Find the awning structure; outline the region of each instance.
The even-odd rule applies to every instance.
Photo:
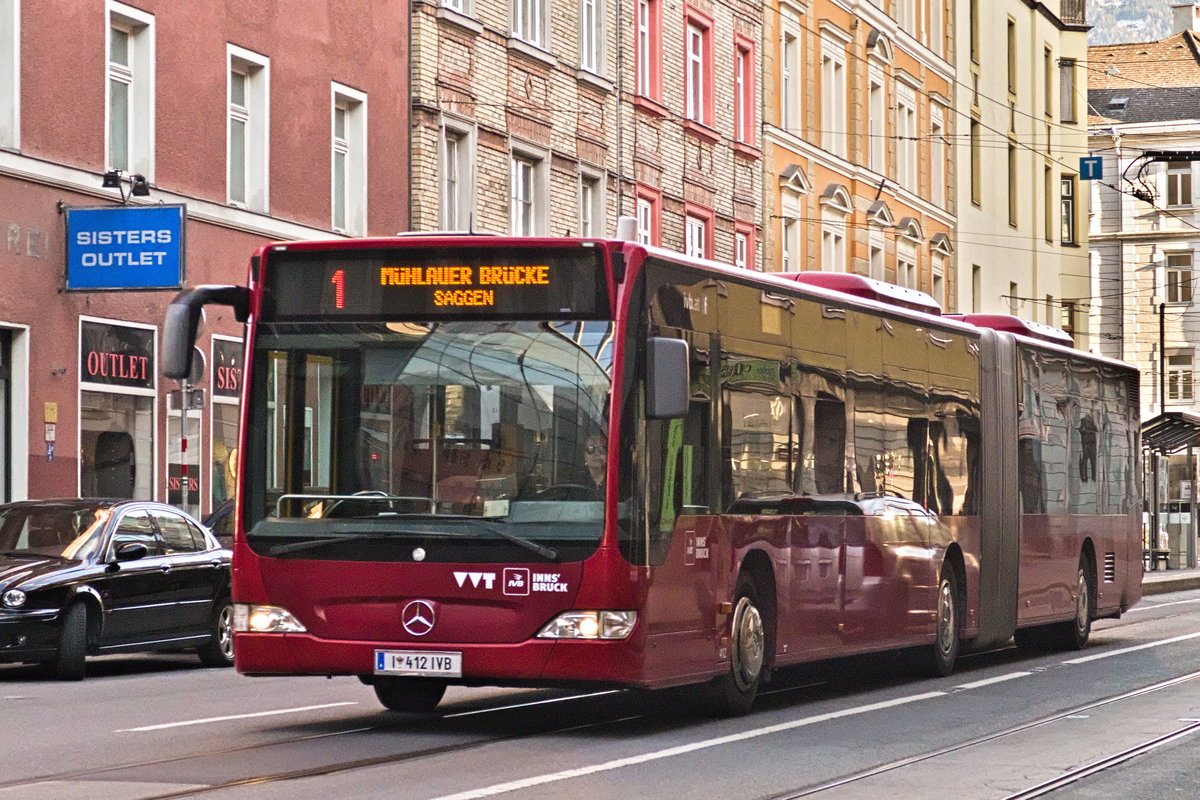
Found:
[[[1143,423],[1141,427],[1142,448],[1166,455],[1185,449],[1190,445],[1200,445],[1200,416],[1182,412],[1165,412]]]

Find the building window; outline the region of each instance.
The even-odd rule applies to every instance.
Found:
[[[755,46],[750,40],[739,36],[735,45],[734,127],[735,141],[750,145],[756,144],[755,128],[757,87],[756,82]]]
[[[931,256],[932,289],[931,294],[940,305],[944,305],[945,301],[945,273],[946,257],[943,253],[937,252],[933,252]]]
[[[897,180],[900,185],[913,191],[917,191],[917,117],[915,92],[909,85],[899,85],[897,95],[896,117],[897,153]]]
[[[1046,117],[1052,116],[1053,76],[1054,72],[1053,67],[1054,62],[1052,49],[1045,46],[1043,55],[1044,87],[1044,113]]]
[[[1075,197],[1075,176],[1062,176],[1060,183],[1061,229],[1061,243],[1066,244],[1076,244]]]
[[[1015,143],[1010,142],[1008,146],[1008,217],[1009,225],[1014,227],[1018,226],[1018,205],[1019,201],[1018,190],[1018,167],[1017,148]]]
[[[1193,350],[1189,349],[1166,353],[1166,367],[1167,401],[1190,401],[1194,400],[1193,383]]]
[[[1013,282],[1009,282],[1009,289],[1007,297],[1009,304],[1009,312],[1014,315],[1019,311],[1019,288],[1017,283]]]
[[[661,100],[661,70],[662,60],[661,33],[661,0],[638,0],[637,9],[638,14],[637,27],[637,89],[640,96],[655,100]]]
[[[587,237],[598,237],[603,236],[605,227],[605,213],[604,182],[601,174],[585,171],[580,173],[579,193],[580,235]]]
[[[269,59],[258,54],[229,44],[227,57],[229,74],[228,95],[228,145],[227,168],[228,202],[266,213],[269,208],[268,191],[269,169]]]
[[[845,56],[843,47],[826,38],[823,42],[821,74],[822,120],[822,145],[828,152],[845,157],[847,150],[846,146],[847,132]]]
[[[538,162],[526,156],[515,154],[511,157],[510,168],[510,233],[519,236],[534,236],[537,214],[536,177]]]
[[[824,209],[822,213],[822,227],[821,231],[822,249],[822,260],[821,269],[825,271],[838,272],[846,272],[846,236],[845,214],[829,209]]]
[[[1192,166],[1190,161],[1169,161],[1166,165],[1166,198],[1168,207],[1183,207],[1192,205]]]
[[[944,23],[945,16],[943,6],[944,0],[930,0],[929,9],[929,46],[934,53],[939,56],[943,55],[945,34]]]
[[[712,259],[714,214],[711,210],[685,202],[685,253],[690,257]]]
[[[918,289],[916,254],[916,247],[908,242],[902,242],[897,244],[897,256],[896,275],[898,284],[907,288]]]
[[[546,0],[513,0],[512,15],[512,35],[516,38],[538,47],[545,47],[545,6]]]
[[[1052,212],[1054,203],[1054,182],[1053,169],[1047,165],[1044,169],[1044,237],[1047,242],[1052,242],[1054,237],[1054,216]]]
[[[1009,96],[1016,96],[1018,87],[1017,70],[1017,32],[1015,20],[1009,19],[1007,23],[1007,87]]]
[[[940,107],[932,106],[931,110],[930,145],[930,165],[931,199],[934,204],[941,206],[945,205],[946,189],[947,144],[945,137],[944,118]]]
[[[1191,303],[1193,298],[1193,257],[1191,252],[1185,253],[1166,253],[1166,298],[1168,303]]]
[[[869,136],[869,168],[876,172],[883,173],[886,168],[885,160],[887,143],[885,98],[882,69],[872,65],[868,92]]]
[[[980,64],[980,27],[979,6],[980,0],[969,0],[969,7],[968,11],[969,21],[969,40],[970,58],[974,64]]]
[[[712,24],[708,18],[689,8],[686,9],[687,21],[685,32],[685,118],[706,125],[712,125],[713,93],[713,69]]]
[[[332,227],[336,232],[363,236],[366,232],[367,208],[366,137],[366,94],[338,84],[332,84],[332,143]]]
[[[793,130],[800,128],[801,88],[800,51],[800,21],[790,14],[784,14],[782,21],[782,30],[780,46],[780,124],[784,129]]]
[[[446,120],[444,124],[442,141],[441,226],[443,230],[453,231],[468,230],[472,229],[473,195],[472,186],[474,147],[473,129],[466,125],[459,125]]]
[[[441,5],[446,8],[450,9],[459,13],[465,14],[469,13],[466,3],[466,0],[442,0]]]
[[[604,33],[604,17],[602,0],[580,0],[580,68],[598,75],[603,73]]]
[[[740,268],[754,270],[759,270],[755,249],[755,230],[753,224],[742,222],[735,222],[734,245],[734,265]]]
[[[976,206],[981,206],[982,202],[981,129],[981,123],[975,119],[970,120],[970,184],[971,202]]]
[[[1061,121],[1065,123],[1077,123],[1076,98],[1076,84],[1075,75],[1076,63],[1075,59],[1063,58],[1059,60],[1060,82],[1060,107]]]
[[[153,182],[154,116],[154,16],[133,8],[110,1],[108,9],[107,154],[107,168],[142,175]]]
[[[20,142],[20,0],[0,0],[0,147],[19,148]],[[4,498],[2,481],[0,483],[0,498]]]
[[[636,195],[637,221],[637,239],[639,243],[658,246],[661,242],[661,192],[639,184],[635,189]]]
[[[894,10],[896,21],[901,29],[911,34],[916,35],[916,4],[917,0],[896,0],[894,4]]]
[[[870,278],[881,281],[885,279],[885,252],[883,234],[873,229],[870,234],[870,240],[868,254],[868,270]]]

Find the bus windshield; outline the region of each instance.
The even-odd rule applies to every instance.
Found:
[[[604,517],[603,489],[614,325],[607,321],[472,321],[449,322],[263,323],[257,329],[250,391],[245,523],[249,545],[262,554],[283,557],[364,560],[409,559],[418,544],[423,553],[455,561],[551,560],[586,556],[599,544]]]

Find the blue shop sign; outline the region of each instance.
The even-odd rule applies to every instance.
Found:
[[[81,208],[65,208],[67,235],[67,260],[66,279],[67,289],[165,289],[182,287],[184,275],[183,267],[185,206],[180,204],[153,206]]]

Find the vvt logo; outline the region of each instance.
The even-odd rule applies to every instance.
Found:
[[[454,576],[457,584],[460,588],[469,582],[472,587],[479,588],[482,583],[483,588],[490,590],[494,588],[495,573],[473,572],[461,572],[455,571]]]

